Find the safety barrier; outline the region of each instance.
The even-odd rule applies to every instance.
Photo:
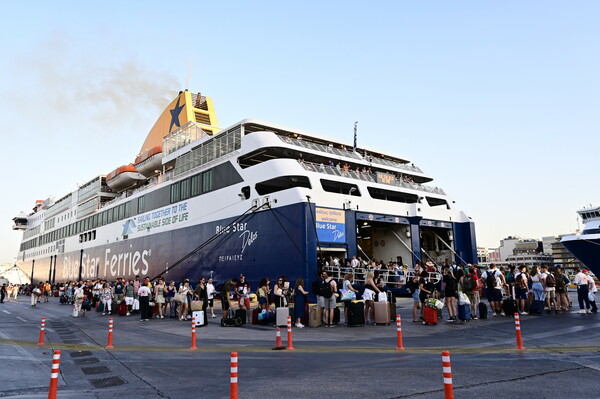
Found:
[[[519,313],[514,313],[515,326],[516,334],[517,349],[520,350],[524,350],[525,348],[523,347],[520,322],[520,317]]]
[[[195,317],[192,317],[192,324],[191,341],[191,345],[190,350],[195,350],[197,349],[196,340],[196,321]]]
[[[397,330],[397,345],[396,349],[399,350],[406,350],[403,346],[402,329],[401,319],[401,315],[397,314],[396,318]]]
[[[37,345],[44,345],[45,328],[46,318],[44,317],[42,317],[40,329],[39,341],[38,341]]]
[[[449,351],[443,351],[442,354],[443,376],[444,386],[445,399],[454,399],[453,390],[453,385],[451,368],[450,355]]]
[[[238,399],[238,352],[231,352],[230,369],[230,399]]]
[[[291,316],[287,316],[287,331],[288,335],[287,340],[287,350],[294,350],[294,349],[292,341],[292,325]]]
[[[108,339],[108,343],[106,347],[108,349],[114,348],[113,343],[113,318],[109,318],[109,324]]]
[[[61,351],[56,349],[53,353],[53,357],[51,373],[50,384],[49,388],[48,399],[56,399],[57,395],[58,383],[58,376],[60,365],[60,359]]]

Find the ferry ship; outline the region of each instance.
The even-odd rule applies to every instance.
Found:
[[[32,213],[15,216],[13,228],[24,233],[16,263],[36,281],[64,282],[70,280],[131,278],[135,276],[180,281],[185,277],[194,281],[201,276],[211,276],[218,282],[244,274],[255,288],[260,278],[284,275],[291,281],[301,277],[308,281],[314,280],[318,269],[318,259],[332,258],[349,259],[356,256],[366,260],[375,259],[413,265],[418,261],[477,263],[474,224],[466,214],[458,209],[442,189],[429,184],[433,179],[404,157],[353,145],[306,132],[252,119],[245,119],[227,128],[219,128],[211,98],[185,90],[179,93],[160,116],[146,138],[134,162],[119,166],[106,175],[99,175],[62,197],[37,201]]]
[[[568,235],[561,238],[561,243],[578,259],[597,276],[600,276],[600,206],[584,208],[577,211],[583,222],[583,229],[581,234]]]

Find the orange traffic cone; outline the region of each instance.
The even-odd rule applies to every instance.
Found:
[[[276,350],[284,350],[285,348],[285,347],[282,342],[280,329],[278,326],[276,329],[276,340],[275,347],[271,349]]]

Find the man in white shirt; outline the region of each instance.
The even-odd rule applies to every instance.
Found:
[[[151,293],[150,289],[148,288],[147,279],[144,284],[140,285],[140,286],[137,292],[138,294],[138,298],[140,303],[140,307],[141,321],[148,321],[150,317],[150,307],[149,305]]]
[[[573,270],[576,272],[576,275],[573,282],[577,287],[578,300],[580,309],[579,313],[583,314],[587,313],[591,313],[590,306],[590,302],[588,297],[589,287],[589,281],[585,272],[589,272],[585,269],[581,272],[579,267],[577,267]],[[584,302],[585,304],[585,310],[584,307]]]
[[[356,256],[353,256],[352,260],[351,261],[351,265],[352,269],[358,268],[360,264],[360,263]]]

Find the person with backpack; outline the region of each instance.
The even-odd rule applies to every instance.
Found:
[[[560,265],[556,265],[553,272],[556,286],[556,301],[557,311],[569,311],[568,285],[570,281],[566,275],[562,273],[562,269]]]
[[[321,289],[321,294],[324,298],[325,315],[326,327],[335,327],[334,320],[334,310],[336,307],[336,298],[335,294],[337,291],[337,284],[333,278],[331,272],[326,272],[327,278],[323,282]]]
[[[465,274],[461,277],[460,282],[463,292],[465,292],[470,301],[470,308],[473,319],[478,319],[477,313],[478,309],[478,305],[480,301],[480,297],[478,289],[477,290],[479,277],[478,277],[474,267],[472,266],[467,269]]]
[[[500,312],[504,317],[504,313],[502,310],[502,287],[506,285],[504,275],[497,269],[495,264],[492,263],[489,269],[481,276],[485,283],[487,298],[494,317]]]
[[[524,265],[520,265],[517,272],[514,277],[515,293],[517,304],[517,310],[522,314],[527,314],[526,309],[526,302],[529,290],[528,281],[527,267]]]
[[[556,282],[555,278],[553,274],[549,272],[547,265],[543,264],[541,267],[542,271],[542,275],[545,281],[545,289],[547,312],[552,314],[552,308],[554,307],[555,312],[558,313],[558,308],[556,305]]]

